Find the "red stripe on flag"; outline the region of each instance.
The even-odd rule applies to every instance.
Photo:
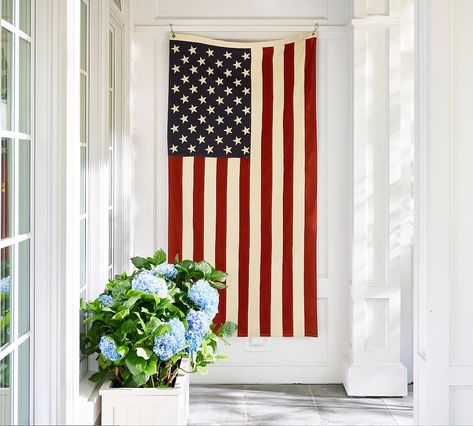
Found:
[[[247,157],[240,160],[240,193],[239,208],[240,212],[239,219],[239,260],[238,283],[238,336],[244,337],[248,336],[248,307],[249,285],[249,253],[250,231],[250,161]]]
[[[271,267],[272,239],[272,138],[273,116],[273,64],[272,64],[274,48],[272,47],[263,48],[262,69],[262,82],[263,90],[261,151],[261,257],[260,280],[260,336],[271,336]]]
[[[215,252],[215,266],[217,270],[226,271],[226,244],[227,222],[227,186],[228,164],[227,158],[217,158],[216,179],[216,229]],[[215,318],[216,330],[218,330],[219,326],[226,321],[226,290],[219,290],[220,299],[219,304],[219,311]]]
[[[194,157],[194,175],[193,180],[194,184],[193,191],[193,261],[201,261],[204,257],[204,203],[205,181],[205,157]]]
[[[182,213],[182,171],[183,161],[182,157],[170,156],[168,158],[168,188],[169,186],[168,195],[168,260],[173,263],[177,253],[182,258],[182,228],[183,224]]]
[[[284,56],[284,98],[283,121],[284,163],[283,179],[284,183],[283,196],[283,255],[282,270],[283,330],[283,336],[293,336],[293,189],[294,133],[294,43],[285,45]]]
[[[316,204],[317,196],[317,152],[316,129],[316,89],[315,84],[316,69],[315,65],[316,53],[316,38],[306,39],[305,72],[305,164],[305,205],[304,250],[304,266],[305,336],[317,336],[317,323],[316,306],[317,302],[316,281],[316,243],[317,221],[317,208]]]

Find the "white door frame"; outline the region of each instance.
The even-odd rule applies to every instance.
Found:
[[[471,51],[473,6],[470,0],[418,0],[416,27],[417,42],[416,143],[416,186],[415,327],[415,422],[421,424],[472,424],[473,378],[473,340],[471,336],[471,244],[473,229],[471,222],[472,203],[471,198],[471,160],[472,156],[471,103],[473,88],[470,78],[473,65]]]

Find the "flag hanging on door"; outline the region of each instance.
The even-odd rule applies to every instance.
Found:
[[[228,273],[228,288],[220,292],[220,304],[216,322],[233,321],[238,323],[238,336],[317,336],[316,245],[317,215],[316,76],[316,36],[304,35],[293,39],[256,43],[223,42],[189,35],[176,35],[170,42],[168,145],[169,206],[168,251],[170,260],[178,253],[180,258],[205,259]]]

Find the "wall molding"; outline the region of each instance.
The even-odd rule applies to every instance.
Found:
[[[249,32],[253,33],[270,32],[312,32],[314,29],[314,21],[303,21],[297,22],[281,20],[275,21],[266,21],[258,20],[252,21],[246,20],[230,22],[225,24],[220,20],[201,21],[191,20],[181,20],[172,21],[173,29],[176,32]],[[134,32],[148,32],[165,33],[169,38],[170,30],[170,23],[153,25],[148,24],[134,24]],[[351,29],[351,25],[324,25],[319,27],[318,32],[319,38],[330,38],[326,34],[336,33],[340,33],[343,38],[345,33]]]
[[[260,18],[256,16],[252,17],[242,16],[233,16],[230,18],[226,16],[203,16],[196,18],[205,20],[212,19],[230,20],[257,19],[278,20],[280,17],[276,15],[272,16],[265,16]],[[325,13],[321,15],[314,15],[309,17],[303,16],[292,16],[288,17],[284,16],[284,19],[295,20],[299,19],[318,20],[328,20],[329,8],[329,0],[325,0],[324,5]],[[162,0],[154,0],[155,21],[159,21],[164,20],[179,19],[179,17],[167,16],[161,13],[160,2],[162,6]]]

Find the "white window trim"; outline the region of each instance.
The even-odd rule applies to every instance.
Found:
[[[81,419],[94,420],[98,413],[88,409],[94,407],[88,397],[81,397],[87,387],[79,383],[79,261],[79,213],[80,163],[79,122],[80,2],[73,0],[43,0],[42,7],[36,9],[36,53],[35,61],[37,86],[34,93],[37,149],[34,192],[41,195],[34,198],[36,237],[34,241],[35,290],[34,391],[34,412],[33,423],[54,424],[79,424]],[[99,102],[91,101],[90,117],[95,117],[95,122],[90,122],[90,140],[98,140],[105,143],[90,144],[91,151],[97,147],[98,151],[90,154],[107,161],[107,99],[106,94],[107,56],[93,52],[90,63],[97,59],[100,72],[95,82],[91,79],[91,92],[100,87]],[[89,284],[91,297],[102,291],[106,282],[107,240],[107,235],[101,237],[102,247],[90,248]],[[110,7],[109,1],[91,0],[91,46],[100,41],[101,51],[106,53]],[[124,169],[125,177],[124,200],[130,199],[129,108],[127,103],[123,113]],[[108,219],[96,201],[107,199],[94,192],[91,184],[89,198],[94,201],[90,207],[92,231],[100,229],[107,230]],[[128,18],[123,20],[125,25],[123,99],[128,100],[130,59],[128,45],[130,31]],[[121,249],[125,260],[129,255],[130,239],[129,200],[121,222],[125,242]],[[107,175],[100,176],[100,191],[107,190]],[[104,276],[92,271],[104,270]],[[124,11],[130,10],[125,1]],[[100,9],[93,11],[92,6]]]
[[[37,83],[34,96],[36,120],[36,144],[35,193],[42,195],[35,197],[35,276],[35,323],[34,414],[33,423],[73,423],[74,397],[78,392],[78,376],[79,330],[77,326],[79,305],[77,296],[79,285],[79,271],[77,259],[79,254],[79,200],[77,196],[80,187],[79,152],[79,100],[80,4],[74,0],[43,0],[42,7],[36,10],[36,52],[35,63]]]
[[[88,233],[98,240],[101,244],[92,243],[88,240],[89,261],[88,268],[88,298],[94,298],[102,292],[108,279],[108,220],[109,204],[108,200],[109,184],[108,176],[109,148],[109,116],[108,112],[109,78],[109,27],[111,19],[121,26],[123,36],[121,41],[123,50],[121,61],[121,86],[116,88],[122,100],[121,117],[120,148],[116,154],[115,169],[120,172],[115,175],[121,175],[120,181],[115,183],[122,188],[122,194],[115,193],[116,207],[115,234],[114,267],[117,272],[127,268],[130,249],[130,221],[129,217],[130,201],[130,171],[129,124],[130,111],[125,101],[129,92],[130,70],[128,18],[114,6],[113,0],[89,0],[90,57],[89,68],[89,141],[89,164],[96,166],[90,168],[89,177],[90,181],[88,199],[93,201],[88,204],[89,223]],[[79,384],[75,421],[81,424],[95,424],[100,413],[100,403],[97,386],[87,379],[98,368],[94,357],[89,358],[88,372]],[[123,9],[128,10],[126,0]]]

